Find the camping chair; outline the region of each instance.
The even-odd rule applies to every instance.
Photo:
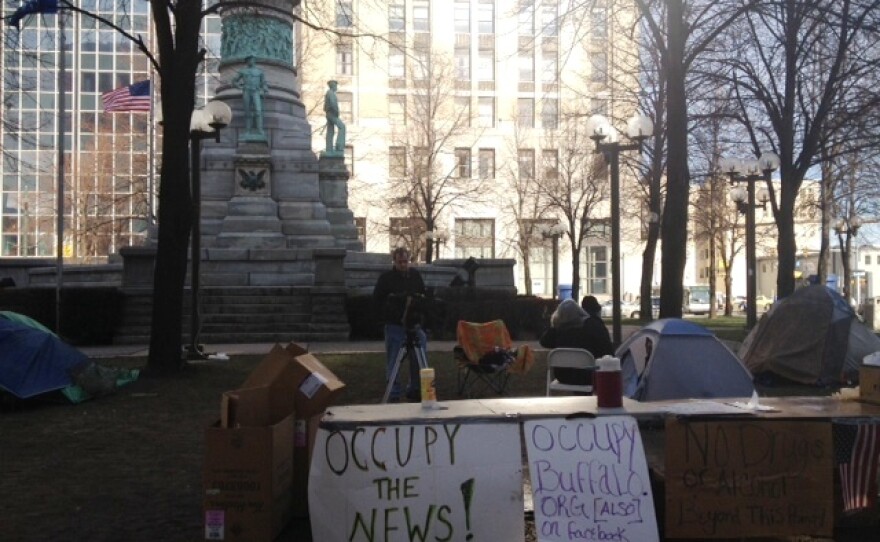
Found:
[[[547,363],[546,395],[550,396],[552,391],[563,392],[578,392],[592,394],[593,389],[592,380],[592,374],[595,369],[596,361],[592,353],[584,349],[574,348],[556,348],[547,353]],[[560,383],[554,374],[557,368],[566,368],[583,369],[589,371],[585,384],[580,385]]]
[[[457,392],[459,396],[471,397],[475,392],[490,390],[499,395],[504,395],[509,378],[511,374],[527,372],[533,362],[533,351],[526,345],[513,349],[509,333],[503,321],[497,320],[485,323],[476,323],[460,320],[457,325],[457,343],[453,351],[458,366],[457,381]]]

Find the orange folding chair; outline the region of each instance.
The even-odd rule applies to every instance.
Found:
[[[509,332],[502,319],[484,323],[476,323],[459,320],[456,332],[457,344],[453,350],[458,365],[457,382],[457,392],[459,396],[471,397],[478,392],[492,391],[499,395],[504,395],[511,374],[522,374],[528,371],[534,362],[533,352],[526,344],[513,349]]]

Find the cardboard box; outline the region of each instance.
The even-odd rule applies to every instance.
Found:
[[[345,384],[341,381],[313,355],[307,353],[294,357],[294,366],[295,380],[299,382],[295,396],[295,406],[296,418],[307,419],[323,413],[326,408],[335,402],[344,389]]]
[[[292,514],[292,492],[294,449],[294,400],[296,376],[291,365],[286,361],[262,365],[247,379],[248,387],[222,393],[220,421],[206,430],[205,441],[204,488],[205,540],[271,541],[284,529]]]
[[[319,423],[325,409],[333,403],[344,390],[345,384],[314,356],[295,343],[290,343],[286,348],[276,344],[254,369],[243,384],[243,388],[268,387],[271,391],[269,397],[269,408],[275,412],[294,412],[294,418],[292,491],[293,495],[292,506],[293,516],[299,518],[308,517],[308,478],[312,451]]]
[[[294,419],[294,451],[292,488],[293,492],[292,508],[293,518],[309,518],[308,495],[308,486],[309,472],[314,445],[322,414],[318,414],[307,419]]]
[[[253,426],[221,427],[219,422],[205,430],[205,461],[203,473],[205,540],[246,541],[250,542],[271,541],[284,529],[291,516],[291,494],[294,431],[293,414],[289,415],[268,426]],[[231,394],[232,403],[241,402],[245,395],[262,395],[262,401],[268,405],[267,389],[255,391],[244,394]],[[236,413],[232,413],[232,419],[240,419]]]
[[[880,404],[880,366],[861,365],[859,369],[859,380],[860,400],[875,404]]]

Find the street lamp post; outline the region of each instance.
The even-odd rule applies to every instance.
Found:
[[[551,239],[552,245],[552,298],[556,299],[558,295],[559,276],[558,275],[558,257],[559,239],[564,234],[565,228],[560,222],[555,222],[554,224],[543,224],[539,230],[544,239]]]
[[[616,131],[603,115],[593,115],[588,119],[586,127],[589,137],[595,141],[596,152],[603,152],[609,165],[611,178],[611,203],[612,253],[611,257],[612,289],[612,340],[615,348],[622,343],[620,264],[620,216],[619,201],[620,197],[619,160],[620,151],[640,151],[642,142],[653,134],[653,123],[647,116],[635,114],[627,123],[627,135],[633,142],[629,144],[622,144],[618,140]]]
[[[746,324],[747,329],[753,328],[757,321],[757,313],[756,298],[757,294],[755,220],[755,182],[764,181],[769,188],[772,172],[778,168],[780,163],[779,157],[775,153],[765,152],[757,160],[741,160],[734,158],[726,158],[721,160],[719,165],[722,171],[728,175],[731,183],[744,182],[748,186],[745,195],[740,188],[731,190],[731,197],[736,202],[738,211],[746,216],[746,253],[747,275]],[[762,209],[769,197],[769,193],[765,187],[761,192],[760,196]]]
[[[213,139],[220,143],[220,130],[229,124],[232,118],[232,111],[226,103],[218,100],[212,100],[202,109],[194,110],[191,118],[190,129],[190,146],[191,190],[193,211],[192,215],[191,234],[191,314],[190,343],[187,349],[187,359],[205,359],[206,356],[198,342],[201,323],[199,308],[199,283],[201,252],[200,248],[201,186],[200,172],[201,158],[201,141],[207,139]]]
[[[431,263],[433,259],[439,258],[440,246],[446,243],[449,238],[448,232],[441,230],[429,230],[425,232],[425,237],[427,245],[428,245],[426,263]]]
[[[852,240],[856,237],[861,226],[861,220],[856,215],[852,215],[845,217],[841,217],[834,225],[834,230],[838,237],[839,246],[841,250],[841,261],[843,268],[843,293],[848,303],[851,302],[851,293],[852,268],[850,259]],[[856,265],[858,265],[858,251],[857,249]],[[860,277],[857,277],[857,285],[860,281]],[[860,303],[860,299],[856,299],[856,303]]]

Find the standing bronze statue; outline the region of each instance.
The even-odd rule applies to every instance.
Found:
[[[334,79],[327,82],[328,89],[325,95],[324,104],[324,109],[327,121],[325,154],[332,155],[343,155],[345,149],[346,127],[342,120],[339,117],[339,109],[336,91],[338,84]],[[338,134],[336,136],[334,145],[334,135],[338,128]]]
[[[234,85],[242,90],[245,119],[245,138],[265,140],[265,136],[263,128],[263,95],[269,90],[262,70],[256,66],[256,59],[250,55],[247,59],[247,66],[239,71],[233,81]]]

